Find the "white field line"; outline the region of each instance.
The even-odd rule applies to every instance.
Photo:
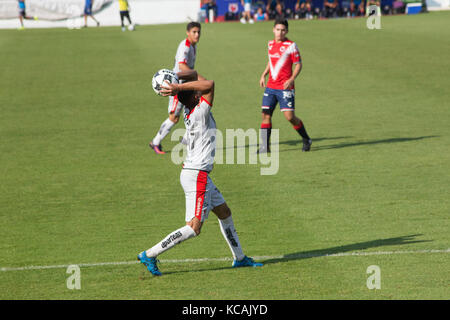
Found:
[[[416,254],[439,253],[450,253],[450,248],[440,250],[436,249],[422,250],[396,251],[385,251],[363,252],[344,252],[331,254],[321,253],[311,253],[286,255],[270,256],[254,256],[254,260],[284,259],[288,260],[293,259],[311,258],[320,257],[335,257],[358,256],[396,255],[401,254]],[[111,262],[91,263],[83,263],[59,265],[35,266],[13,267],[1,267],[0,271],[4,272],[9,271],[40,270],[66,268],[70,265],[76,265],[80,267],[93,267],[117,265],[130,265],[140,263],[136,260],[134,261]],[[186,259],[174,259],[160,260],[161,263],[186,263],[209,262],[232,261],[232,258],[228,257],[223,257],[221,258],[208,258]]]

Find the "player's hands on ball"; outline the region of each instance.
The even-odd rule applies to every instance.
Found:
[[[160,91],[162,96],[173,96],[177,95],[180,90],[178,84],[173,84],[166,82],[161,87],[161,91]]]

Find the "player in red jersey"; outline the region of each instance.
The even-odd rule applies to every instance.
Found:
[[[280,105],[280,109],[283,113],[285,118],[292,124],[294,129],[299,133],[302,138],[303,144],[302,151],[309,151],[311,147],[312,141],[306,131],[304,124],[295,114],[295,97],[294,84],[296,77],[300,74],[302,67],[302,63],[300,53],[296,43],[288,39],[286,35],[288,32],[288,22],[284,19],[276,19],[273,30],[275,38],[268,43],[268,55],[269,61],[260,79],[260,87],[266,87],[264,94],[262,104],[261,144],[258,153],[270,152],[269,142],[272,125],[272,114],[278,102]],[[269,75],[268,81],[266,86],[265,78],[268,73]]]

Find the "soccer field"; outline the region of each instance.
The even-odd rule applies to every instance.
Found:
[[[310,153],[301,152],[301,139],[277,108],[272,125],[279,130],[279,169],[276,175],[261,175],[262,164],[216,164],[211,176],[232,210],[236,228],[245,253],[266,264],[261,268],[231,268],[231,253],[220,232],[217,218],[211,213],[200,235],[159,256],[163,277],[152,277],[135,256],[184,224],[184,195],[179,180],[181,166],[172,162],[170,152],[161,157],[146,146],[167,116],[167,98],[156,96],[151,87],[151,77],[160,68],[172,68],[176,47],[184,36],[185,25],[140,26],[133,32],[122,32],[117,28],[0,30],[0,234],[0,299],[449,299],[450,269],[449,197],[450,173],[450,59],[450,11],[412,16],[382,16],[380,30],[367,30],[365,19],[291,21],[288,37],[299,45],[304,67],[296,83],[296,111],[314,141]],[[267,41],[272,38],[272,22],[247,25],[237,23],[203,24],[195,69],[216,83],[213,113],[219,130],[260,128],[262,91],[257,82],[267,63]],[[79,265],[81,289],[67,289],[67,265]],[[162,143],[168,152],[179,143],[168,136]],[[372,277],[379,276],[380,289],[369,289]],[[371,274],[369,266],[378,266],[379,273]],[[181,121],[174,129],[184,128]]]

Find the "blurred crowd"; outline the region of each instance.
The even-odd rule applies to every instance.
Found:
[[[280,16],[290,19],[302,19],[325,18],[345,17],[366,16],[366,7],[373,5],[379,7],[383,15],[404,13],[406,3],[401,0],[297,0],[297,1],[293,10],[286,7],[283,0],[269,0],[265,8],[269,19],[274,19]],[[260,1],[261,6],[264,2]]]
[[[377,14],[382,14],[384,15],[405,13],[406,4],[412,0],[296,0],[296,2],[285,0],[235,0],[241,3],[244,10],[240,12],[227,12],[225,16],[225,20],[239,20],[243,23],[276,19],[280,17],[288,19],[312,19],[365,16],[367,8],[372,5],[378,6],[378,10]],[[216,1],[212,0],[201,0],[202,9],[209,11],[211,8],[215,14],[217,14],[217,8]]]

